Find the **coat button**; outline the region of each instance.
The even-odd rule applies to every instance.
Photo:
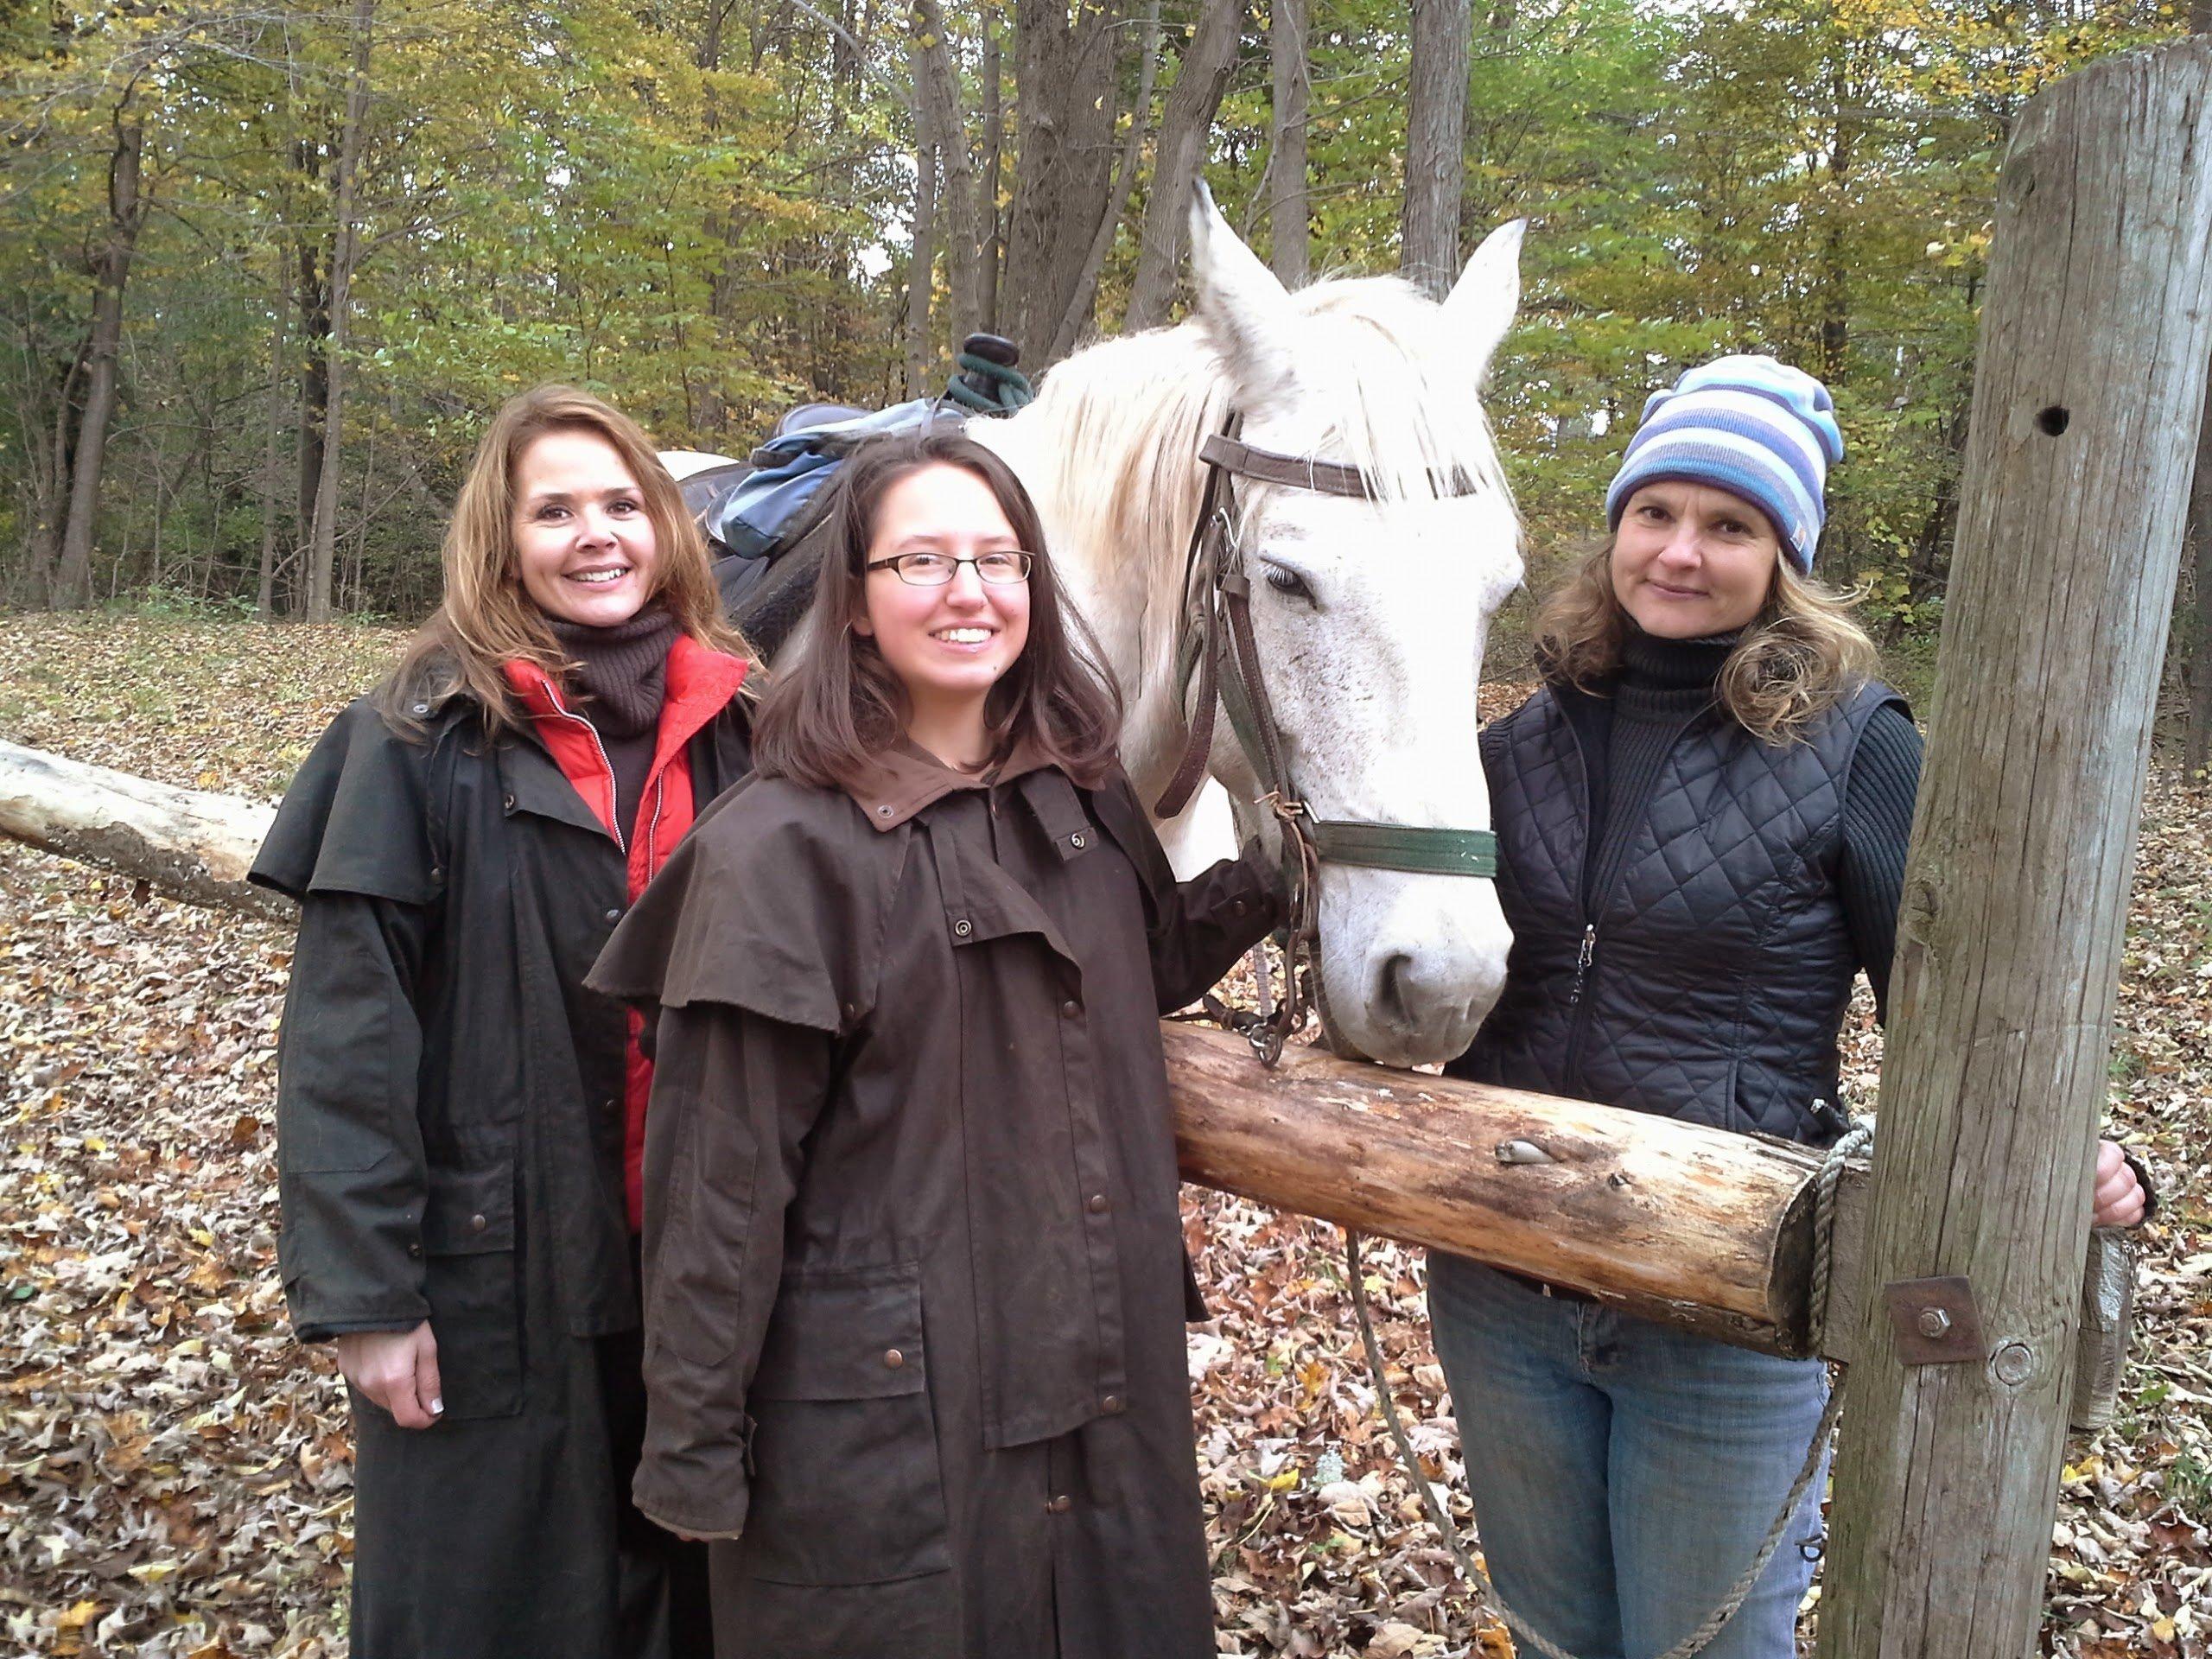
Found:
[[[875,810],[879,817],[887,818],[891,817],[893,814],[894,808],[889,804],[880,804]]]
[[[1072,1508],[1071,1498],[1065,1494],[1053,1496],[1047,1503],[1046,1507],[1051,1514],[1065,1514]]]
[[[1103,1192],[1095,1193],[1088,1199],[1086,1206],[1090,1214],[1098,1215],[1106,1213],[1110,1206],[1108,1195]]]
[[[1085,836],[1080,832],[1071,835],[1070,839],[1070,844],[1072,849],[1078,851],[1084,849],[1086,844]]]
[[[969,937],[973,931],[972,924],[968,920],[963,918],[956,921],[953,925],[953,932],[957,938],[964,938]]]
[[[901,1351],[893,1348],[886,1351],[882,1357],[882,1363],[888,1369],[896,1370],[904,1366],[905,1357]]]
[[[1121,1395],[1109,1394],[1103,1397],[1101,1402],[1102,1408],[1108,1414],[1118,1414],[1124,1411],[1126,1402]]]
[[[430,705],[426,702],[417,702],[412,705],[412,713],[417,716],[427,715],[430,711]]]
[[[419,1241],[411,1241],[407,1244],[406,1252],[410,1258],[420,1258],[423,1253],[423,1248]]]
[[[1248,907],[1246,901],[1241,899],[1233,901],[1230,907],[1231,917],[1241,918],[1246,913]]]
[[[486,1217],[482,1212],[472,1215],[469,1224],[472,1230],[480,1233],[485,1231],[488,1224]]]
[[[622,912],[619,908],[610,908],[604,914],[604,920],[611,925],[614,924],[620,921]]]
[[[1080,1003],[1073,999],[1063,1003],[1061,1011],[1066,1019],[1074,1020],[1079,1017],[1083,1011]]]
[[[503,795],[502,798],[504,809],[508,811],[512,811],[515,809],[516,798],[511,792]]]

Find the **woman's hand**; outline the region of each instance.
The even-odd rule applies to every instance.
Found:
[[[2133,1166],[2126,1159],[2118,1143],[2102,1139],[2098,1147],[2092,1226],[2101,1228],[2123,1228],[2134,1226],[2145,1218],[2148,1198]]]
[[[443,1410],[435,1339],[427,1319],[410,1331],[362,1332],[338,1336],[334,1344],[339,1365],[348,1383],[391,1415],[401,1427],[420,1429],[433,1426]]]

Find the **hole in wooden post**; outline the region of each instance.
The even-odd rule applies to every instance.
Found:
[[[2054,437],[2062,435],[2067,430],[2070,422],[2070,411],[2063,406],[2051,405],[2042,410],[2036,417],[2037,426],[2045,434]]]

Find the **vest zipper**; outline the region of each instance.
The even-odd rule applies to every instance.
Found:
[[[1586,978],[1592,962],[1597,930],[1594,922],[1586,924],[1578,955],[1574,976],[1568,1000],[1569,1007],[1577,1007],[1580,1002]]]

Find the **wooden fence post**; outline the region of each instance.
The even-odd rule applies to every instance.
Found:
[[[1821,1659],[2015,1659],[2035,1644],[2056,1502],[2088,1209],[2092,1144],[2105,1097],[2108,1037],[2148,745],[2212,334],[2212,43],[2192,42],[2116,58],[2063,80],[2026,106],[2004,165],[1929,744],[1901,918],[1859,1311],[1820,1622]],[[1975,1318],[1939,1288],[1915,1283],[1963,1275]]]

